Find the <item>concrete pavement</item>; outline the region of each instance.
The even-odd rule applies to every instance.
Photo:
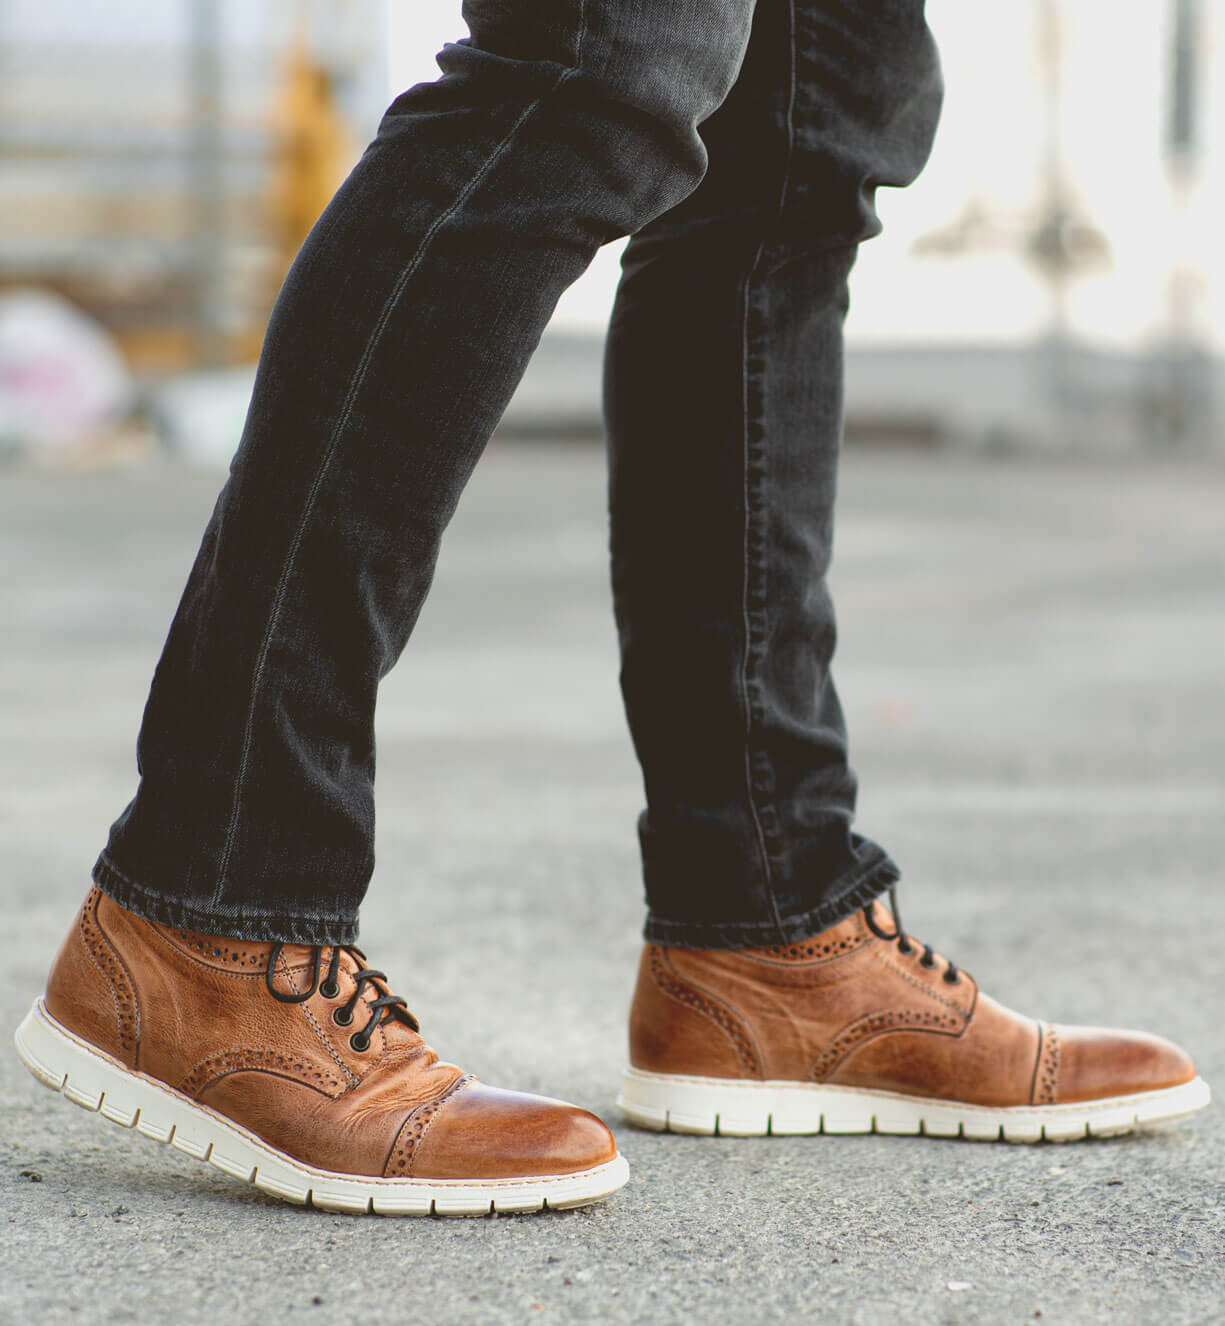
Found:
[[[1220,1106],[1156,1135],[1067,1146],[1019,1147],[876,1137],[739,1140],[657,1136],[621,1127],[613,1104],[641,920],[634,824],[642,790],[620,709],[607,579],[603,463],[599,447],[494,441],[447,536],[435,588],[404,659],[385,684],[379,723],[379,866],[363,919],[364,941],[442,1052],[490,1081],[569,1097],[614,1121],[633,1172],[629,1187],[604,1206],[546,1217],[464,1221],[358,1219],[284,1207],[210,1169],[87,1114],[38,1086],[4,1045],[41,983],[110,822],[135,787],[133,743],[149,675],[221,477],[146,461],[114,473],[0,475],[0,852],[9,925],[0,985],[0,1150],[0,1320],[55,1323],[172,1321],[709,1322],[1216,1322],[1225,1317],[1225,1127]],[[861,785],[860,824],[900,860],[907,926],[973,972],[994,995],[1043,1017],[1140,1025],[1182,1040],[1225,1100],[1225,592],[1225,473],[1218,462],[991,460],[884,450],[851,451],[844,466],[834,586],[840,609],[839,678]]]

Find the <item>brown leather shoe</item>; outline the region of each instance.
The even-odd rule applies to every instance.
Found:
[[[417,1022],[359,950],[245,942],[175,930],[139,918],[93,888],[55,962],[45,991],[15,1034],[18,1053],[36,1078],[74,1101],[289,1201],[340,1211],[392,1214],[485,1214],[580,1206],[610,1194],[625,1184],[629,1171],[607,1128],[596,1116],[560,1101],[490,1088],[437,1056],[419,1035]]]
[[[630,1061],[618,1103],[632,1121],[647,1128],[689,1133],[737,1135],[880,1132],[1012,1141],[1063,1140],[1128,1132],[1141,1125],[1185,1115],[1208,1104],[1209,1090],[1182,1049],[1145,1033],[1044,1024],[996,1004],[965,972],[906,934],[880,901],[819,936],[801,943],[734,952],[647,946],[643,955],[630,1020]]]

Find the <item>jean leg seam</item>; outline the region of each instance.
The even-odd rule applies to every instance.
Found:
[[[744,525],[742,599],[741,607],[744,632],[744,649],[739,679],[744,715],[744,767],[746,798],[760,857],[764,887],[770,903],[774,924],[781,937],[783,922],[774,891],[772,866],[760,812],[756,802],[751,753],[753,722],[749,675],[753,650],[753,629],[749,603],[751,563],[750,546],[753,518],[753,507],[750,480],[751,459],[749,405],[750,396],[749,367],[751,288],[764,254],[767,236],[763,233],[741,287],[742,422]],[[796,96],[796,21],[794,0],[789,0],[789,76],[786,118],[787,152],[776,213],[781,217],[787,202],[794,145],[794,111]],[[759,470],[765,465],[759,454]]]
[[[257,655],[231,809],[214,888],[213,906],[219,901],[237,833],[241,809],[242,794],[249,764],[259,690],[268,656],[300,548],[325,479],[333,461],[375,351],[405,288],[420,266],[436,233],[453,217],[500,160],[530,115],[579,70],[576,56],[576,65],[565,70],[546,93],[531,101],[449,207],[434,220],[390,292],[364,348],[341,411],[315,475],[278,580],[268,623]],[[580,55],[585,31],[585,5],[581,6],[578,48]]]

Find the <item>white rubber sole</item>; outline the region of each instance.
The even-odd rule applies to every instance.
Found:
[[[1211,1091],[1201,1078],[1163,1090],[1065,1105],[994,1108],[883,1091],[786,1081],[755,1082],[652,1073],[630,1068],[625,1073],[617,1104],[632,1123],[650,1130],[703,1135],[741,1136],[872,1133],[1018,1142],[1061,1141],[1118,1135],[1186,1116],[1208,1105]]]
[[[290,1203],[355,1214],[469,1216],[574,1208],[599,1200],[622,1188],[629,1176],[627,1161],[619,1155],[601,1166],[571,1174],[492,1180],[381,1179],[315,1169],[271,1147],[245,1128],[152,1078],[129,1069],[72,1034],[50,1016],[40,998],[24,1019],[13,1038],[22,1062],[38,1080],[76,1104],[208,1163],[232,1176]]]

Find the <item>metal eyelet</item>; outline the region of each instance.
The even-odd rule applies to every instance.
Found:
[[[353,1020],[353,1013],[341,1008],[333,1011],[332,1016],[333,1021],[338,1025],[343,1026],[347,1026],[351,1024]]]
[[[361,1033],[357,1033],[349,1038],[349,1043],[352,1049],[358,1052],[364,1052],[369,1048],[370,1042],[369,1038]]]
[[[338,996],[340,989],[338,983],[327,981],[326,980],[319,985],[319,994],[326,999],[332,999]]]

